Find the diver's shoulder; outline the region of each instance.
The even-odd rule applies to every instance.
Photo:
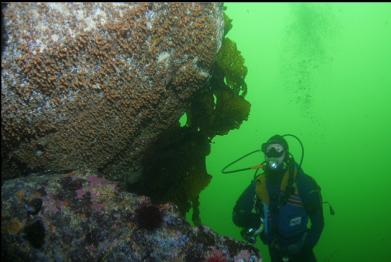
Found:
[[[299,185],[300,183],[301,185],[301,186],[308,190],[319,189],[320,191],[320,187],[316,181],[313,177],[307,174],[301,170],[299,173],[299,176],[297,177]]]

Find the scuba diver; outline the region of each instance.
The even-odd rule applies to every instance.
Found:
[[[271,262],[287,261],[292,262],[312,262],[316,261],[313,249],[321,235],[324,225],[321,190],[313,178],[304,173],[301,166],[304,155],[304,149],[302,143],[296,136],[288,134],[283,136],[275,135],[262,145],[262,149],[251,152],[226,166],[221,172],[230,173],[251,169],[256,169],[253,180],[240,196],[233,210],[233,223],[242,228],[241,235],[248,242],[255,244],[258,235],[264,244],[268,245]],[[261,150],[265,156],[265,161],[255,167],[226,171],[228,167],[247,156]],[[296,163],[289,151],[288,144],[284,137],[293,136],[299,141],[302,148],[302,156],[300,164]],[[264,172],[257,176],[257,172],[261,167]],[[310,219],[311,227],[307,226]],[[330,205],[330,212],[334,213]]]

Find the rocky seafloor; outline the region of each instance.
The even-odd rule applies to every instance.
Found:
[[[122,190],[115,182],[111,182],[91,171],[80,171],[63,174],[37,175],[5,181],[1,193],[2,201],[1,219],[2,225],[2,258],[8,261],[194,261],[261,261],[259,253],[253,246],[222,236],[205,226],[193,226],[183,219],[172,204],[153,204],[148,197],[136,195]]]

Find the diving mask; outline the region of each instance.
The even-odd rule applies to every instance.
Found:
[[[284,162],[286,155],[286,153],[283,146],[280,144],[274,143],[276,144],[271,144],[267,145],[264,152],[265,152],[265,159],[267,164],[266,167],[269,173],[280,173],[285,171],[286,167],[285,163]]]

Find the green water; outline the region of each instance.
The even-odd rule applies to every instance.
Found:
[[[292,133],[300,137],[305,146],[304,170],[320,184],[324,200],[331,202],[336,212],[332,217],[325,206],[325,228],[315,251],[319,261],[391,261],[391,203],[391,173],[390,169],[391,131],[391,4],[387,3],[342,3],[315,4],[273,3],[256,3],[246,4],[226,3],[228,16],[233,19],[233,27],[227,36],[236,42],[245,59],[248,72],[246,79],[248,91],[246,98],[252,105],[249,119],[237,130],[231,131],[228,135],[216,137],[207,161],[208,172],[213,176],[211,183],[200,195],[201,221],[221,234],[240,239],[239,229],[232,223],[232,209],[237,198],[252,179],[252,171],[223,176],[220,171],[223,166],[246,153],[259,148],[262,143],[274,134]],[[287,138],[296,160],[300,159],[300,147],[295,140]],[[243,167],[263,161],[262,155],[258,155],[242,163]],[[270,261],[266,247],[258,240],[256,245],[261,251],[266,261]]]

